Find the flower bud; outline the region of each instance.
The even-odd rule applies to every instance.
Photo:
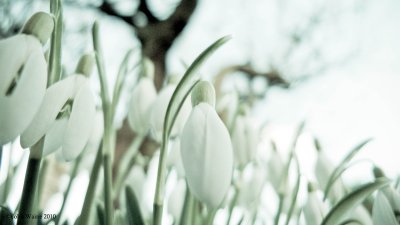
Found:
[[[248,163],[254,160],[256,153],[258,141],[257,131],[249,119],[243,115],[239,115],[235,121],[235,125],[233,130],[232,139],[235,157],[235,160],[239,167],[244,167]]]
[[[168,201],[168,212],[173,216],[175,224],[180,220],[181,215],[184,203],[186,187],[186,182],[182,179],[178,181],[178,182],[175,186],[170,195]]]
[[[167,86],[162,89],[156,98],[151,106],[150,111],[150,121],[151,135],[157,142],[161,142],[164,122],[164,118],[167,110],[168,105],[170,101],[176,86],[172,84],[168,84]],[[186,100],[183,105],[177,117],[171,132],[171,136],[177,136],[180,132],[184,124],[187,119],[190,112],[190,103]]]
[[[327,212],[327,208],[326,207],[322,201],[318,196],[315,187],[312,183],[308,183],[308,196],[307,201],[303,209],[305,220],[307,225],[317,225],[321,224],[322,221]]]
[[[22,33],[34,36],[43,44],[48,40],[54,28],[54,21],[52,17],[47,13],[42,12],[38,12],[33,15],[26,23],[22,29]]]
[[[89,54],[84,54],[80,59],[77,66],[76,71],[77,74],[81,74],[87,77],[90,77],[91,74],[93,69],[93,66],[95,62],[93,56]]]
[[[48,88],[41,104],[41,107],[28,127],[21,136],[21,146],[25,148],[33,146],[43,137],[45,138],[42,152],[30,152],[34,157],[39,158],[47,155],[61,148],[62,154],[65,160],[71,160],[78,156],[87,144],[92,130],[95,114],[95,109],[94,98],[90,89],[89,81],[86,77],[79,75],[71,75],[65,79],[57,82]]]
[[[193,106],[194,107],[200,103],[203,102],[205,102],[209,104],[213,107],[215,107],[215,90],[211,83],[206,81],[200,81],[193,89],[191,96],[192,107]]]
[[[198,104],[193,108],[189,117],[183,129],[181,136],[181,155],[189,188],[195,197],[202,201],[209,207],[214,208],[218,208],[222,202],[230,186],[233,170],[233,153],[232,146],[228,130],[218,116],[215,110],[210,104],[202,102]]]
[[[374,200],[374,201],[372,213],[373,223],[375,225],[385,224],[386,225],[399,225],[399,222],[396,217],[395,213],[388,200],[386,196],[380,190]]]
[[[334,171],[334,167],[332,163],[328,158],[324,151],[320,150],[321,151],[318,151],[317,159],[315,167],[315,172],[317,180],[322,190],[325,190],[328,183],[330,177]],[[329,195],[328,193],[328,198],[334,203],[338,202],[345,194],[345,188],[343,183],[341,179],[339,177],[334,183],[330,190]]]
[[[45,93],[47,81],[47,66],[42,49],[41,45],[37,39],[30,35],[20,34],[0,41],[0,66],[1,70],[0,79],[0,146],[12,141],[25,130],[38,110],[41,102]]]
[[[260,200],[260,196],[262,193],[265,181],[265,174],[263,170],[263,169],[258,166],[256,167],[246,167],[244,171],[243,180],[244,181],[240,181],[240,186],[238,203],[242,205],[246,208],[251,206],[253,205],[257,205],[257,200]]]
[[[283,172],[285,167],[283,160],[280,154],[278,153],[274,143],[272,141],[273,148],[271,152],[271,154],[268,160],[267,167],[267,171],[268,179],[271,183],[277,193],[280,193],[281,189],[281,185],[283,176]]]
[[[147,135],[149,128],[149,112],[151,106],[156,98],[156,90],[153,82],[151,78],[147,77],[142,77],[137,84],[134,89],[130,101],[130,106],[128,114],[128,119],[131,129],[137,133],[141,135]]]

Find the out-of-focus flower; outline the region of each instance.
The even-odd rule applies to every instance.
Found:
[[[228,130],[217,114],[214,108],[215,100],[215,92],[212,86],[209,82],[203,81],[196,85],[192,93],[192,100],[193,108],[181,134],[181,153],[187,181],[191,192],[209,207],[217,209],[222,202],[230,186],[233,170],[233,153],[232,146]],[[214,99],[206,99],[211,95]]]
[[[173,84],[169,84],[162,89],[157,97],[153,103],[150,110],[150,127],[152,136],[157,142],[161,142],[164,122],[164,118],[166,113],[169,102],[171,98],[176,87],[177,86]],[[187,119],[190,112],[190,103],[187,101],[185,101],[178,115],[171,132],[171,136],[177,136],[180,132],[184,124]]]
[[[328,183],[329,179],[332,174],[334,170],[334,167],[332,163],[329,159],[325,152],[320,149],[319,149],[317,157],[317,159],[315,167],[315,173],[316,177],[321,189],[325,190]],[[338,202],[345,194],[345,187],[341,179],[340,178],[335,181],[335,182],[331,188],[329,194],[328,193],[328,198],[334,203]]]
[[[41,12],[33,15],[23,28],[23,33],[0,41],[0,66],[1,70],[0,77],[0,146],[13,140],[24,131],[32,120],[39,107],[45,93],[47,81],[47,66],[41,43],[45,43],[51,34],[54,24],[50,15]]]
[[[21,146],[25,148],[30,147],[37,143],[44,136],[44,143],[43,150],[39,152],[32,151],[31,154],[37,158],[47,155],[61,148],[62,153],[64,160],[71,160],[78,156],[88,142],[92,129],[95,116],[95,108],[94,99],[89,84],[88,78],[78,74],[70,76],[63,80],[57,82],[48,88],[45,95],[39,110],[36,114],[33,120],[21,136]]]
[[[226,125],[228,127],[232,126],[235,116],[237,112],[238,106],[239,105],[238,96],[237,92],[233,91],[228,93],[223,94],[221,98],[219,100],[217,106],[216,104],[216,109],[221,118]]]
[[[262,167],[257,166],[253,166],[251,167],[246,167],[244,171],[243,172],[243,179],[244,180],[240,181],[240,186],[238,204],[240,204],[247,208],[253,205],[258,205],[254,203],[256,203],[260,198],[266,179],[265,178],[265,174]]]
[[[321,224],[322,221],[327,212],[327,208],[326,207],[320,198],[318,197],[316,189],[313,184],[309,183],[308,186],[308,196],[307,201],[303,208],[304,215],[305,219],[307,225],[317,225]]]
[[[276,148],[274,143],[272,143],[273,148],[272,149],[270,157],[268,158],[267,165],[267,173],[268,179],[274,188],[276,192],[280,192],[281,184],[283,176],[283,173],[285,166],[281,156],[278,152]]]
[[[171,146],[170,151],[168,155],[167,162],[167,167],[173,167],[176,171],[179,177],[183,177],[185,176],[182,161],[180,150],[180,142],[179,138],[176,138],[173,142]]]
[[[170,195],[168,201],[168,212],[173,216],[174,220],[176,224],[180,219],[184,202],[186,188],[186,184],[185,180],[181,179],[180,179],[175,186]]]
[[[232,136],[232,142],[235,156],[235,160],[239,167],[243,168],[247,164],[252,161],[255,157],[257,148],[258,141],[258,137],[256,129],[251,122],[247,117],[243,115],[239,115],[236,120]]]
[[[152,80],[154,69],[150,69],[155,66],[148,60],[145,60],[146,74],[139,80],[132,93],[130,101],[130,105],[128,115],[128,119],[131,129],[140,135],[146,135],[148,132],[150,124],[149,123],[149,118],[150,108],[152,104],[156,98],[157,94],[154,84]]]
[[[373,224],[376,225],[400,225],[399,221],[398,216],[396,216],[395,212],[391,206],[389,201],[388,199],[383,192],[379,191],[374,201],[372,213],[373,220]]]

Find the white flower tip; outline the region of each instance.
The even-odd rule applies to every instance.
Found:
[[[36,13],[27,21],[22,30],[22,33],[35,36],[42,44],[46,43],[46,42],[49,38],[54,28],[54,21],[53,17],[49,14],[44,12],[39,12],[37,13]]]
[[[215,105],[215,90],[213,86],[210,82],[206,81],[200,81],[193,89],[191,96],[192,105],[193,107],[203,102],[210,104],[214,109]]]
[[[94,61],[95,63],[94,58],[92,55],[88,54],[84,54],[80,59],[77,66],[76,71],[77,74],[81,74],[87,77],[89,77],[91,74],[93,69]]]

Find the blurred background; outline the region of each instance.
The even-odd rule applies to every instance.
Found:
[[[183,75],[186,68],[200,52],[219,37],[231,35],[232,39],[214,54],[200,70],[204,79],[214,80],[218,93],[238,92],[241,100],[250,102],[252,122],[261,129],[259,156],[264,157],[270,147],[270,140],[275,140],[279,151],[284,154],[290,146],[295,130],[302,121],[306,122],[305,131],[301,136],[297,148],[303,175],[313,177],[313,166],[315,159],[314,137],[318,138],[322,147],[336,164],[352,147],[369,137],[374,138],[356,158],[371,160],[384,169],[389,176],[396,176],[400,172],[398,161],[400,146],[400,87],[400,2],[396,0],[196,0],[63,0],[64,12],[63,61],[65,74],[72,74],[81,53],[92,52],[91,29],[94,19],[100,22],[101,40],[109,82],[113,82],[124,54],[131,48],[135,49],[137,60],[142,55],[152,59],[156,66],[155,83],[159,90],[169,75]],[[0,38],[5,38],[18,32],[26,19],[36,11],[48,11],[49,0],[0,0]],[[346,181],[355,183],[372,177],[369,164],[360,164],[344,175]],[[127,108],[122,106],[119,114],[120,134],[119,145],[132,136],[124,120]],[[124,92],[126,102],[136,79],[132,79]],[[99,92],[97,76],[93,75],[93,88]],[[131,73],[140,73],[137,69]]]

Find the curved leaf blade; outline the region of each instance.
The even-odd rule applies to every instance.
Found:
[[[327,215],[322,222],[321,225],[335,225],[339,224],[352,209],[356,206],[362,203],[362,201],[370,195],[375,191],[389,184],[390,180],[383,178],[378,178],[374,182],[365,184],[347,195],[334,206]]]
[[[348,168],[348,164],[361,149],[372,140],[372,138],[368,138],[357,145],[349,152],[341,162],[334,170],[330,176],[327,184],[324,191],[324,201],[325,201],[332,187],[337,179],[339,179],[341,174]]]
[[[145,224],[140,210],[139,204],[137,200],[136,196],[132,188],[128,186],[127,185],[125,194],[126,194],[127,215],[128,219],[128,224],[131,225],[143,225]]]

